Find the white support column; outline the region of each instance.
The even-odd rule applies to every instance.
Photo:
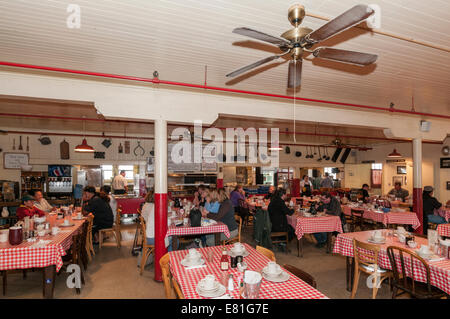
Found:
[[[423,230],[429,225],[423,225],[425,220],[423,214],[422,184],[422,138],[414,138],[413,141],[413,210],[417,215],[421,225],[415,232],[423,233]]]
[[[154,169],[155,185],[154,203],[155,221],[155,259],[154,263],[155,267],[155,281],[162,281],[162,275],[159,263],[160,258],[167,252],[165,244],[165,236],[167,232],[167,203],[168,199],[167,194],[167,120],[159,119],[155,121],[155,165]]]

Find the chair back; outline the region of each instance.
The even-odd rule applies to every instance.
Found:
[[[314,288],[317,288],[317,284],[313,276],[294,266],[288,264],[284,264],[283,267],[284,268],[300,279],[302,280]]]
[[[167,253],[162,257],[161,257],[159,262],[160,264],[163,282],[164,284],[165,294],[167,299],[174,299],[172,293],[171,278],[169,266],[170,256],[169,258],[169,253]]]
[[[355,209],[351,209],[351,213],[352,221],[355,226],[357,225],[360,226],[361,230],[363,230],[363,221],[364,223],[363,217],[364,211],[362,210]]]
[[[87,222],[86,220],[87,226],[87,235],[86,233],[87,239],[86,237],[87,242],[92,243],[92,235],[93,223],[94,217],[92,213],[90,213],[87,217]]]
[[[184,295],[181,290],[179,286],[177,280],[176,282],[175,278],[172,278],[172,282],[174,290],[176,294],[176,297],[179,299],[185,299]]]
[[[240,216],[236,215],[235,214],[235,219],[238,224],[238,241],[241,242],[241,238],[242,222],[242,218]]]
[[[418,278],[418,274],[421,273],[423,278],[423,270],[425,270],[427,289],[428,293],[432,294],[432,287],[430,281],[430,270],[426,261],[414,252],[407,249],[395,246],[390,246],[387,248],[387,252],[390,262],[394,279],[394,285],[406,291],[416,297],[416,282]]]
[[[355,264],[355,269],[361,265],[372,266],[372,264],[375,268],[375,272],[378,265],[378,256],[380,249],[380,245],[371,244],[363,242],[353,239],[354,260]]]
[[[274,253],[272,251],[261,246],[256,246],[256,250],[268,258],[272,261],[276,262],[276,259]]]

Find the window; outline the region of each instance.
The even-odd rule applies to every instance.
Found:
[[[337,175],[336,177],[337,174],[333,172],[333,167],[325,167],[324,169],[324,173],[328,173],[331,178],[333,179],[337,179]]]
[[[125,178],[129,180],[133,180],[134,178],[134,166],[132,165],[120,165],[118,166],[119,174],[123,169],[125,172]]]
[[[371,175],[371,188],[381,188],[382,180],[382,163],[374,163],[372,164]]]
[[[372,165],[372,169],[377,169],[381,170],[382,169],[382,165],[384,164],[381,163],[373,163]]]
[[[103,175],[103,180],[106,181],[112,181],[113,173],[113,166],[111,165],[101,165],[101,167]]]

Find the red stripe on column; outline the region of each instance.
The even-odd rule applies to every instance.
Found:
[[[420,226],[415,230],[416,233],[423,234],[423,231],[424,227],[428,227],[428,225],[423,225],[424,218],[423,217],[423,203],[422,192],[422,188],[413,188],[413,210],[417,215],[418,218],[420,222]]]
[[[217,189],[223,188],[223,179],[217,179],[216,185],[217,183]]]
[[[162,275],[160,266],[159,261],[164,254],[167,253],[167,248],[166,250],[164,239],[167,232],[167,194],[162,194],[154,193],[155,211],[155,259],[154,263],[155,267],[155,281],[162,282]]]

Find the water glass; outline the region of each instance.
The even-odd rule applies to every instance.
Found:
[[[208,250],[207,253],[207,260],[210,264],[211,263],[213,262],[213,258],[214,254],[212,250]]]
[[[244,290],[246,299],[258,299],[259,295],[260,286],[262,281],[257,282],[259,283],[254,284],[250,284],[244,283]]]

